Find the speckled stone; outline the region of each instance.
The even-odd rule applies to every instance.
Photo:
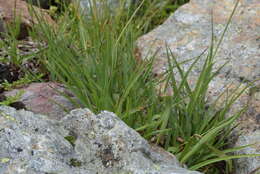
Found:
[[[148,57],[156,53],[156,62],[154,68],[154,73],[161,74],[168,68],[167,59],[166,44],[179,62],[199,56],[203,51],[209,47],[212,33],[212,18],[213,20],[214,41],[218,41],[225,27],[237,0],[191,0],[189,3],[182,6],[160,26],[149,33],[139,38],[137,42],[137,47],[139,52],[140,58],[144,59],[148,54]],[[227,88],[232,90],[239,85],[245,86],[246,82],[260,79],[260,5],[259,0],[241,0],[230,25],[226,33],[223,41],[215,58],[215,69],[219,67],[228,61],[227,65],[223,68],[215,79],[210,83],[208,97],[212,100]],[[260,129],[260,97],[259,93],[260,85],[259,80],[252,89],[246,91],[235,104],[231,111],[234,112],[242,108],[244,104],[249,104],[249,109],[240,120],[241,123],[239,133],[242,133],[238,140],[240,145],[244,145],[255,141],[260,144],[260,140],[259,136],[254,136]],[[246,174],[252,172],[256,167],[260,167],[260,157],[253,160],[246,159],[242,161],[245,169],[237,168],[237,174]],[[192,84],[194,84],[202,67],[205,56],[202,57],[193,70],[188,80]],[[260,153],[260,146],[254,146],[251,152]],[[189,62],[182,65],[185,71],[192,64]],[[249,133],[253,137],[249,139],[247,137]]]
[[[72,111],[60,121],[50,120],[45,116],[22,110],[17,111],[9,107],[0,106],[0,174],[69,174],[200,174],[199,172],[187,170],[181,166],[174,156],[167,152],[152,146],[135,131],[129,127],[114,114],[110,112],[104,111],[96,115],[87,109],[77,109]]]

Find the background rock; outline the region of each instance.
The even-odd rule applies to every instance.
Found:
[[[104,111],[97,115],[86,109],[80,109],[74,110],[68,115],[60,121],[49,120],[47,117],[23,110],[17,111],[13,108],[0,106],[0,173],[11,174],[19,173],[22,174],[44,174],[48,173],[67,174],[120,174],[124,173],[143,174],[200,174],[194,171],[194,172],[181,168],[175,157],[166,152],[162,153],[155,150],[136,132],[130,128],[116,116],[112,113]]]
[[[93,5],[93,2],[97,2],[97,6],[98,4],[99,6],[103,3],[105,2],[111,10],[111,11],[115,11],[118,8],[124,3],[126,4],[123,4],[127,7],[129,7],[129,5],[137,3],[137,2],[141,0],[122,0],[124,1],[120,0],[95,0],[97,1],[91,0],[78,0],[78,1],[84,12],[86,12],[90,11],[90,3],[89,3],[90,1]],[[101,8],[100,10],[102,10]]]
[[[72,1],[70,0],[61,0],[57,1],[56,3],[56,0],[22,0],[25,1],[28,3],[30,3],[34,5],[45,9],[49,9],[51,5],[55,5],[53,4],[57,5],[57,2],[60,3],[58,2],[65,3],[69,3]]]
[[[52,119],[59,120],[66,115],[68,111],[70,111],[76,107],[65,97],[61,94],[64,93],[73,98],[74,98],[72,94],[67,91],[61,84],[50,82],[47,83],[33,83],[28,86],[22,88],[4,92],[3,94],[8,97],[9,96],[14,96],[18,93],[22,91],[24,92],[19,101],[23,103],[26,109],[35,113],[47,115]]]
[[[259,154],[260,144],[259,142],[260,138],[260,131],[259,129],[252,132],[250,132],[239,137],[237,141],[236,142],[236,146],[242,146],[248,144],[255,144],[251,147],[248,147],[244,149],[239,153],[237,154]],[[259,172],[259,159],[257,158],[241,158],[237,160],[236,161],[235,166],[237,174],[250,174],[250,173],[254,174],[258,174]]]
[[[155,74],[162,74],[167,68],[167,56],[165,46],[169,47],[178,61],[182,61],[199,56],[205,49],[209,47],[211,38],[211,20],[213,14],[214,34],[214,40],[218,40],[220,37],[237,0],[219,0],[215,1],[209,0],[192,0],[187,4],[182,6],[160,26],[149,33],[143,36],[138,40],[137,45],[140,54],[140,58],[144,58],[148,55],[152,55],[157,52],[154,70]],[[237,9],[216,57],[216,61],[215,68],[219,67],[227,61],[229,61],[225,67],[211,83],[209,89],[209,98],[214,99],[227,87],[231,90],[242,83],[242,87],[247,83],[243,83],[260,79],[260,39],[259,35],[260,31],[260,4],[258,0],[241,0]],[[236,145],[244,145],[252,143],[259,144],[246,151],[260,154],[260,136],[259,138],[260,124],[259,120],[260,112],[260,85],[259,81],[247,93],[243,94],[235,105],[233,111],[241,109],[245,104],[249,104],[249,110],[240,120],[241,124],[237,134],[242,134],[237,141]],[[260,157],[250,159],[244,159],[238,163],[245,169],[237,168],[237,174],[248,174],[260,166]],[[203,56],[191,74],[189,80],[191,84],[194,84],[201,70],[205,56]],[[183,67],[186,71],[192,63],[184,63]]]
[[[37,19],[34,17],[32,17],[28,8],[28,4],[24,1],[20,0],[7,0],[9,1],[4,0],[0,0],[0,16],[2,16],[2,20],[0,17],[0,26],[1,24],[2,23],[9,24],[14,22],[15,20],[15,14],[20,17],[21,21],[21,26],[19,38],[21,39],[27,36],[28,34],[28,29],[32,27],[34,23],[35,24],[38,23]],[[55,25],[55,23],[52,19],[47,13],[47,12],[43,10],[36,7],[34,7],[36,13],[42,15],[45,22],[51,24],[51,25]],[[4,31],[8,32],[6,27],[5,27]],[[14,14],[14,9],[16,9],[15,12]]]

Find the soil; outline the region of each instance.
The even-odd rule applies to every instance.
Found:
[[[21,75],[19,72],[20,72],[19,68],[15,67],[14,65],[10,65],[2,63],[0,63],[0,102],[1,102],[7,99],[6,96],[3,95],[4,89],[1,85],[3,82],[8,81],[10,83],[14,82],[14,81],[18,80]],[[15,108],[18,109],[26,109],[24,104],[21,102],[13,102],[15,103],[11,103],[10,106]]]
[[[15,66],[10,64],[0,63],[0,84],[4,82],[5,81],[9,81],[7,82],[12,83],[13,81],[17,81],[18,80],[20,75],[19,70],[20,69]]]
[[[40,73],[45,75],[42,78],[48,81],[49,77],[47,72],[39,62],[37,58],[36,57],[22,63],[19,67],[9,62],[5,63],[4,61],[0,62],[0,102],[6,100],[6,97],[2,94],[5,90],[2,86],[1,84],[6,81],[9,83],[11,83],[18,80],[23,77],[24,77],[25,73],[22,69],[26,69],[34,74],[38,74]],[[45,48],[46,44],[39,43],[33,42],[31,38],[27,38],[18,42],[20,43],[17,46],[17,50],[18,48],[20,56],[27,55],[33,53],[40,52],[39,48]],[[25,105],[21,102],[14,102],[9,105],[17,109],[25,109]],[[0,49],[0,57],[7,59],[7,60],[11,58],[6,51],[5,51],[4,48]]]

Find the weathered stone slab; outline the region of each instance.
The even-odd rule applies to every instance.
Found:
[[[160,26],[149,33],[143,36],[138,40],[137,45],[140,54],[140,58],[144,59],[147,55],[150,56],[157,52],[154,72],[158,74],[162,73],[168,68],[166,46],[167,45],[179,62],[199,56],[203,51],[209,47],[211,38],[212,18],[213,20],[214,41],[219,40],[237,0],[191,0],[189,3],[182,6]],[[219,67],[228,61],[226,65],[215,79],[211,82],[209,90],[209,98],[214,98],[224,91],[227,86],[232,89],[241,84],[246,86],[246,82],[260,79],[260,4],[258,0],[241,0],[216,57],[216,61],[215,68]],[[260,82],[258,81],[253,88],[242,96],[236,104],[232,111],[240,110],[244,104],[249,104],[249,109],[240,122],[241,124],[239,133],[243,134],[238,138],[239,145],[245,145],[249,143],[255,143],[259,144],[258,146],[254,146],[252,150],[246,152],[260,153],[260,140],[259,136],[260,126],[259,118],[260,112],[260,97],[259,93],[260,89]],[[252,172],[255,168],[260,167],[260,157],[252,159],[244,159],[243,162],[244,169],[237,168],[237,174],[246,174]],[[202,56],[204,59],[201,59],[189,77],[189,82],[194,85],[206,56]],[[183,64],[183,69],[187,70],[191,62]],[[249,135],[254,136],[250,138],[246,137]]]
[[[18,111],[12,108],[0,106],[0,174],[44,174],[48,173],[67,174],[145,174],[199,174],[199,172],[192,171],[182,168],[174,156],[166,152],[162,152],[154,149],[136,132],[130,128],[115,115],[112,113],[105,111],[97,115],[93,114],[89,109],[77,109],[72,111],[64,118],[60,121],[50,120],[45,116],[22,110]]]
[[[23,103],[27,110],[34,112],[34,113],[48,115],[48,117],[52,119],[59,120],[66,115],[68,111],[75,109],[75,105],[68,99],[62,94],[64,94],[75,99],[75,98],[70,92],[65,89],[63,85],[56,83],[50,82],[46,82],[48,83],[33,83],[25,87],[4,92],[4,95],[8,97],[9,96],[15,96],[22,91],[23,93],[19,101]]]

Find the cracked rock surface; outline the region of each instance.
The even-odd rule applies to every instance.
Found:
[[[151,146],[136,132],[130,128],[115,115],[110,112],[104,111],[97,115],[93,114],[89,109],[77,109],[72,111],[65,117],[59,121],[48,119],[46,116],[22,110],[18,111],[12,108],[4,106],[0,106],[0,174],[44,174],[48,173],[57,174],[144,174],[199,174],[199,172],[189,170],[182,168],[174,156]]]

